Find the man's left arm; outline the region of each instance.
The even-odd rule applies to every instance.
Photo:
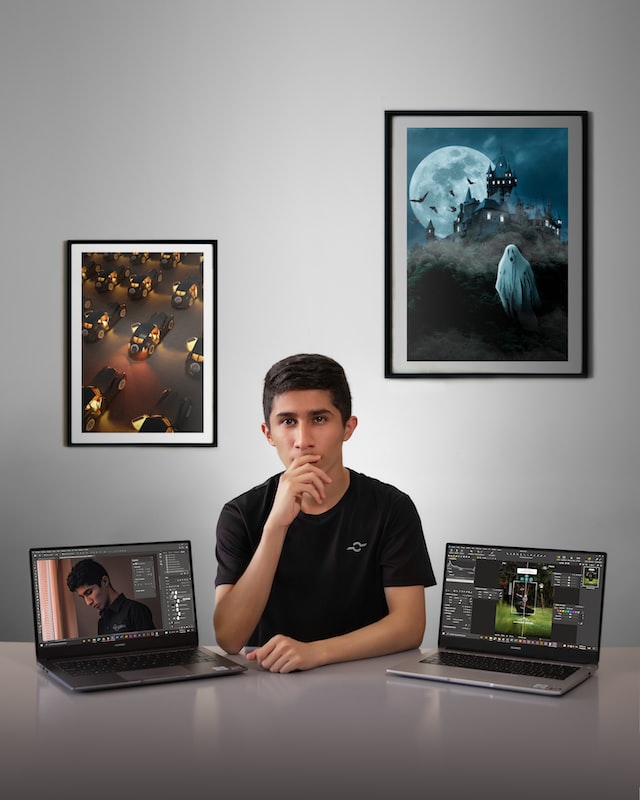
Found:
[[[290,672],[296,670],[306,670],[327,664],[385,655],[419,647],[423,639],[426,623],[426,615],[424,585],[414,586],[393,586],[384,588],[389,614],[376,622],[343,635],[307,643],[300,642],[284,635],[276,635],[262,646],[249,653],[248,658],[256,661],[266,670],[273,672]]]

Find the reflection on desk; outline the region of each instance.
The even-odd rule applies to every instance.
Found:
[[[288,675],[264,673],[251,661],[248,672],[225,680],[149,686],[83,695],[69,693],[37,670],[32,643],[0,643],[1,768],[3,785],[24,787],[11,795],[12,800],[37,797],[41,793],[54,800],[84,795],[93,799],[178,798],[191,788],[209,788],[212,795],[227,791],[232,798],[276,797],[280,800],[351,797],[395,798],[418,792],[420,796],[483,797],[482,789],[519,798],[638,798],[640,783],[640,648],[605,648],[599,673],[564,698],[549,698],[434,683],[386,675],[385,668],[398,661],[398,655],[330,666]]]

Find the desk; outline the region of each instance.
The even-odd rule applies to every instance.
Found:
[[[431,683],[386,675],[385,668],[403,659],[405,654],[336,665],[288,675],[265,673],[254,666],[245,674],[188,683],[159,685],[80,695],[72,694],[46,677],[35,665],[34,646],[28,643],[0,643],[0,773],[4,795],[12,800],[112,800],[185,798],[190,788],[205,787],[207,799],[224,797],[257,800],[315,800],[427,798],[576,799],[639,800],[640,776],[640,648],[605,648],[598,674],[563,698],[550,698]]]

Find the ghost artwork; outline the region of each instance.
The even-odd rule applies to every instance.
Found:
[[[509,318],[515,320],[526,330],[535,330],[537,326],[537,318],[534,310],[541,305],[534,274],[529,262],[522,255],[516,245],[509,244],[505,249],[498,266],[497,278],[495,286],[505,312]]]

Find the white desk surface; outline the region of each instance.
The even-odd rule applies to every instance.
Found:
[[[0,643],[0,778],[7,800],[130,800],[159,800],[188,797],[190,790],[205,789],[205,797],[262,800],[344,800],[395,800],[399,798],[500,798],[504,800],[591,800],[640,800],[640,648],[605,648],[598,673],[565,697],[551,698],[440,684],[386,675],[385,668],[402,660],[405,654],[336,665],[287,675],[265,673],[252,665],[247,673],[215,679],[76,695],[55,684],[36,667],[33,643]]]

